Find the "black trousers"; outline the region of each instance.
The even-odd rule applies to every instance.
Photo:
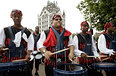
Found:
[[[37,70],[39,70],[39,64],[41,64],[41,59],[35,59],[35,65],[34,63],[34,61],[34,60],[30,61],[30,64],[29,62],[31,70],[33,69],[33,63],[34,64],[36,69]]]
[[[45,63],[45,72],[46,76],[54,76],[53,73],[53,66],[49,65],[46,65]]]

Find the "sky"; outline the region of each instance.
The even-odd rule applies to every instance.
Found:
[[[11,18],[10,19],[10,14],[12,10],[13,9],[17,9],[21,10],[23,14],[22,25],[25,27],[30,28],[34,30],[35,26],[39,25],[38,24],[38,14],[39,16],[43,8],[44,7],[48,4],[47,3],[48,0],[5,0],[1,0],[0,3],[0,30],[5,27],[10,26],[14,25],[13,24],[13,22]],[[67,30],[71,31],[73,33],[80,32],[80,24],[83,20],[84,21],[83,15],[81,13],[76,7],[80,1],[83,1],[81,0],[49,0],[50,1],[50,2],[57,1],[58,5],[61,10],[61,12],[65,11],[66,17],[65,25]]]

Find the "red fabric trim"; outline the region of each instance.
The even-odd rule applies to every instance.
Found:
[[[50,31],[46,40],[43,44],[43,45],[47,47],[54,46],[56,45],[57,41],[57,40],[54,33],[52,29],[50,27]],[[64,36],[70,36],[71,34],[72,33],[67,30],[65,30]],[[62,26],[60,31],[62,32],[63,31],[63,27]],[[52,26],[54,27],[53,24]]]

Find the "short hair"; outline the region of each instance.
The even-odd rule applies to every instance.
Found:
[[[34,27],[37,28],[39,28],[39,26]]]

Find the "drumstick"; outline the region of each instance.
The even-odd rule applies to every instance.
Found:
[[[27,61],[27,59],[20,59],[18,60],[14,60],[11,62],[16,62],[23,61]]]
[[[100,61],[103,61],[111,58],[109,57],[107,58],[105,58]]]
[[[100,55],[102,56],[86,56],[89,57],[106,57],[108,56],[102,55],[104,56]]]
[[[52,55],[65,51],[70,49],[68,48],[64,49],[63,49],[53,53],[52,54]]]
[[[0,50],[5,51],[10,49],[8,48],[4,48],[0,49]]]
[[[4,48],[1,50],[6,51],[4,50],[9,50],[9,48]]]

